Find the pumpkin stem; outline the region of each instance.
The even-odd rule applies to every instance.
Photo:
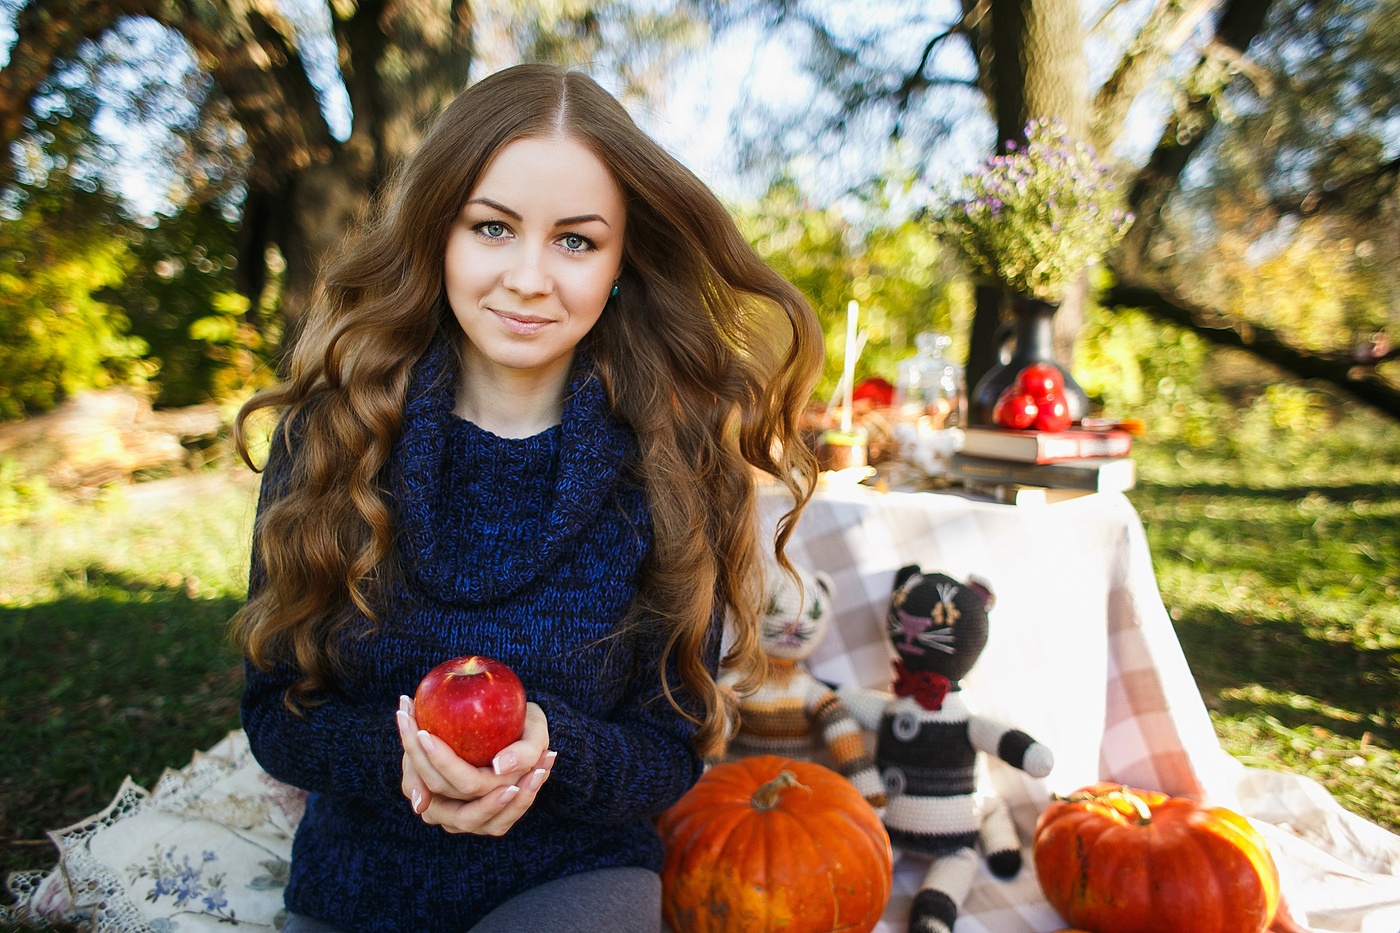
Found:
[[[776,777],[759,787],[752,796],[751,803],[755,810],[767,811],[776,807],[780,799],[782,790],[792,787],[802,787],[806,789],[798,780],[795,774],[790,769],[783,769]]]
[[[1090,792],[1077,792],[1061,799],[1058,795],[1052,795],[1057,799],[1073,802],[1093,801],[1102,803],[1121,813],[1135,815],[1137,825],[1145,825],[1151,822],[1152,812],[1147,803],[1129,787],[1121,785],[1116,790],[1098,793]]]
[[[1145,825],[1151,822],[1152,813],[1146,802],[1139,796],[1126,787],[1123,787],[1119,790],[1108,793],[1101,798],[1122,812],[1128,812],[1121,804],[1125,804],[1135,813],[1137,825]]]

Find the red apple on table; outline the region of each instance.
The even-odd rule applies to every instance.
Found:
[[[1032,395],[1020,390],[1018,386],[1012,385],[1002,392],[993,408],[993,422],[1004,427],[1020,430],[1028,428],[1035,422],[1039,408],[1037,401]]]
[[[456,658],[442,663],[429,672],[419,684],[414,697],[414,713],[419,727],[446,742],[460,758],[477,767],[488,766],[500,750],[519,739],[523,733],[526,711],[525,691],[517,675],[505,664],[487,657],[474,655]]]
[[[1026,366],[1018,374],[1016,384],[1020,390],[1029,394],[1039,402],[1044,399],[1062,395],[1064,387],[1063,375],[1056,365],[1045,362],[1036,362]]]
[[[1065,430],[1071,425],[1071,417],[1067,403],[1063,398],[1057,395],[1053,395],[1038,402],[1037,414],[1034,419],[1034,428],[1039,431],[1056,432]]]

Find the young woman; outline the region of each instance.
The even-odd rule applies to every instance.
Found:
[[[762,548],[778,553],[815,480],[815,463],[798,438],[798,418],[821,361],[820,327],[800,294],[758,260],[712,192],[635,126],[618,103],[584,75],[528,64],[484,78],[447,107],[375,215],[325,274],[314,314],[295,345],[286,382],[255,397],[238,416],[240,450],[247,415],[266,406],[284,410],[263,476],[248,604],[234,622],[248,661],[242,720],[257,759],[271,775],[312,792],[294,844],[287,930],[439,931],[549,929],[658,930],[661,847],[650,821],[692,785],[724,729],[725,709],[715,682],[722,620],[729,617],[736,660],[757,666],[756,593]],[[472,767],[416,724],[408,695],[436,663],[469,653],[497,658],[517,671],[529,696],[525,734],[485,768]],[[755,481],[763,473],[788,486],[797,505],[773,542],[756,540]]]

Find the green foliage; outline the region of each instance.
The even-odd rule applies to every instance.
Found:
[[[834,393],[842,373],[848,300],[860,301],[860,327],[868,336],[856,367],[856,380],[875,375],[893,382],[897,363],[914,352],[914,335],[931,329],[954,337],[949,355],[956,359],[965,354],[971,303],[969,288],[953,279],[947,258],[925,224],[914,221],[876,227],[863,233],[835,207],[817,208],[805,203],[791,179],[776,182],[755,207],[740,211],[739,224],[764,260],[801,290],[816,311],[826,336],[827,362],[815,394],[824,400]]]
[[[149,343],[151,361],[159,366],[157,405],[188,405],[212,398],[241,397],[266,383],[281,336],[281,322],[272,303],[253,307],[236,289],[234,274],[237,264],[236,226],[208,205],[194,205],[149,227],[132,225],[127,229],[136,261],[113,299],[129,312],[133,331]]]
[[[1349,483],[1383,482],[1389,463],[1400,462],[1400,434],[1378,428],[1376,417],[1318,385],[1294,383],[1240,351],[1211,350],[1198,336],[1132,310],[1114,311],[1091,307],[1075,359],[1075,378],[1110,416],[1140,418],[1148,427],[1151,442],[1137,453],[1140,471],[1150,482],[1188,469],[1197,483],[1277,486],[1339,482],[1339,464],[1347,463]],[[1364,469],[1353,453],[1358,446],[1372,447],[1378,456]]]
[[[945,203],[935,214],[934,229],[952,244],[975,274],[1016,294],[1058,303],[1070,281],[1098,259],[1119,239],[1133,219],[1122,209],[1122,199],[1109,179],[1109,172],[1086,143],[1071,139],[1065,126],[1051,119],[1038,119],[1026,124],[1026,147],[990,157],[982,167],[964,178],[965,195],[944,197]]]
[[[1283,339],[1305,350],[1348,354],[1375,333],[1394,333],[1400,298],[1400,213],[1394,197],[1394,124],[1400,113],[1400,21],[1395,0],[1293,0],[1273,4],[1267,33],[1249,49],[1258,78],[1234,82],[1219,103],[1220,122],[1203,145],[1190,181],[1173,199],[1153,255],[1166,258],[1171,278],[1191,300],[1275,330]]]
[[[46,479],[41,475],[28,473],[17,459],[9,457],[0,458],[0,525],[23,523],[54,512],[61,508],[61,499],[53,492]]]
[[[1225,407],[1221,398],[1209,395],[1203,381],[1209,350],[1200,338],[1134,310],[1112,311],[1091,305],[1076,350],[1073,372],[1081,387],[1112,417],[1137,417],[1149,424],[1154,438],[1194,446],[1208,447],[1219,441],[1217,427]]]
[[[143,28],[127,24],[82,47],[46,80],[30,120],[30,131],[18,142],[18,182],[0,192],[0,421],[46,410],[78,390],[115,384],[152,383],[158,405],[190,404],[259,387],[280,335],[274,307],[240,308],[235,280],[237,224],[228,217],[240,176],[224,161],[198,153],[196,112],[187,112],[190,100],[205,101],[203,85],[168,84],[169,75],[150,61],[127,61]],[[185,206],[168,215],[137,219],[110,186],[117,153],[93,125],[116,98],[99,93],[119,72],[134,97],[123,104],[126,121],[138,123],[156,113],[186,122],[167,126],[162,158],[171,160]],[[190,333],[193,322],[214,316],[228,326]]]
[[[133,222],[105,192],[85,190],[56,175],[43,185],[14,190],[18,206],[12,219],[0,219],[0,421],[50,409],[65,397],[84,389],[119,384],[154,384],[157,405],[188,405],[215,398],[243,396],[270,379],[270,358],[281,340],[281,320],[270,303],[254,308],[235,289],[235,226],[211,208],[193,207],[149,227]]]
[[[104,194],[75,188],[29,188],[14,219],[0,221],[0,419],[13,419],[31,411],[47,409],[66,396],[86,388],[142,382],[154,373],[144,358],[146,343],[128,333],[129,323],[122,311],[104,300],[107,292],[122,282],[134,259],[126,243],[114,230],[121,224],[115,203]]]

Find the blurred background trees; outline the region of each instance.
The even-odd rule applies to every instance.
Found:
[[[736,211],[769,261],[804,288],[828,323],[832,362],[821,391],[833,388],[846,299],[862,301],[868,338],[861,371],[889,376],[919,329],[946,330],[970,362],[970,380],[994,358],[1001,295],[968,281],[928,234],[921,217],[935,187],[955,184],[961,170],[1018,135],[1029,117],[1054,114],[1116,162],[1138,219],[1120,248],[1059,314],[1063,356],[1078,338],[1078,361],[1102,404],[1127,405],[1160,389],[1146,380],[1151,367],[1102,353],[1114,330],[1178,342],[1182,331],[1270,362],[1268,382],[1297,378],[1334,387],[1393,417],[1400,414],[1400,364],[1391,339],[1400,309],[1400,236],[1394,194],[1400,147],[1400,3],[1396,0],[982,0],[847,2],[843,0],[556,0],[552,2],[435,0],[0,0],[0,25],[11,24],[0,88],[0,332],[0,419],[41,411],[82,387],[147,382],[162,405],[241,394],[270,378],[272,363],[306,306],[318,262],[374,197],[440,105],[463,83],[520,58],[584,66],[647,114],[665,110],[680,82],[723,48],[758,49],[782,69],[708,61],[741,89],[727,132]]]
[[[267,376],[268,355],[301,320],[320,260],[363,212],[443,103],[488,65],[522,58],[591,63],[615,76],[624,95],[643,93],[658,78],[657,55],[684,39],[687,16],[647,12],[613,1],[495,5],[486,17],[463,0],[288,0],[115,0],[4,0],[0,8],[14,22],[8,62],[0,73],[0,204],[1,267],[13,272],[14,300],[5,294],[0,336],[22,346],[23,363],[0,376],[0,418],[42,409],[78,388],[149,377],[166,404],[226,393]],[[143,147],[151,163],[138,170],[122,162]],[[133,203],[122,182],[143,190],[147,203]]]
[[[884,141],[917,177],[943,177],[971,134],[985,151],[1018,139],[1028,118],[1053,114],[1118,162],[1137,222],[1107,265],[1105,306],[1140,309],[1219,345],[1246,350],[1297,378],[1327,382],[1393,417],[1400,416],[1400,377],[1390,341],[1400,309],[1396,277],[1376,273],[1397,263],[1395,182],[1400,152],[1400,3],[1384,0],[966,0],[950,12],[914,2],[855,6],[766,0],[753,4],[711,3],[709,10],[727,24],[758,18],[764,31],[788,43],[808,78],[813,100],[800,110],[772,107],[760,117],[741,116],[735,128],[750,159],[772,159],[776,151],[807,151],[835,164],[844,150]],[[978,288],[969,359],[970,380],[992,363],[1001,302],[995,290]],[[1296,291],[1273,273],[1309,274],[1308,243],[1345,287]],[[1065,357],[1090,308],[1069,300],[1057,318]],[[1299,329],[1299,316],[1316,326]]]

